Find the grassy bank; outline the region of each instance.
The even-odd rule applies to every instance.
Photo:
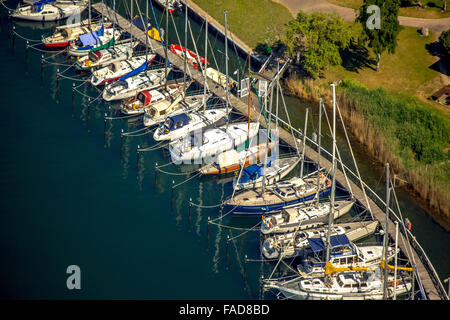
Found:
[[[448,229],[450,225],[450,155],[449,151],[450,141],[450,124],[443,118],[437,115],[415,98],[399,97],[394,97],[382,88],[370,89],[353,80],[345,80],[337,88],[338,102],[345,121],[352,134],[367,148],[368,153],[382,163],[389,162],[394,172],[407,181],[410,189],[414,190],[420,198],[424,199],[432,210],[433,217]],[[298,80],[293,76],[284,81],[290,94],[316,101],[321,95],[327,103],[331,100],[329,89],[325,90],[315,82]]]
[[[231,31],[252,48],[256,47],[258,43],[273,42],[277,40],[283,36],[285,25],[289,20],[293,18],[288,9],[282,5],[268,0],[194,0],[193,2],[199,6],[220,23],[224,26],[224,10],[227,10],[227,19],[228,25]]]

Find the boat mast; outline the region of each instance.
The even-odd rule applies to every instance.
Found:
[[[336,106],[335,87],[335,83],[331,84],[333,91],[333,123],[332,134],[333,138],[332,149],[332,180],[330,206],[330,211],[328,225],[327,241],[326,260],[327,263],[330,259],[330,255],[331,243],[330,245],[331,230],[333,223],[334,216],[335,194],[335,182],[336,160],[335,154],[336,146],[336,140],[335,136],[336,130]],[[319,197],[320,190],[318,188],[317,192]]]
[[[91,28],[91,0],[89,0],[88,3],[88,12],[89,16],[88,18],[89,28]]]
[[[206,108],[206,96],[207,86],[206,71],[207,63],[206,65],[207,57],[208,38],[208,15],[206,15],[205,20],[206,20],[205,31],[205,56],[204,73],[204,86],[203,105],[203,109],[205,112]]]
[[[130,10],[130,27],[131,43],[131,48],[133,48],[133,33],[131,31],[133,19],[134,4],[134,0],[129,1],[131,2],[130,7],[131,7]]]
[[[184,45],[186,51],[187,49],[187,31],[188,13],[188,1],[186,0],[185,3],[185,32]],[[184,80],[183,84],[184,90],[184,100],[186,96],[186,83],[187,79],[186,75],[187,69],[187,56],[185,51],[184,58]]]
[[[300,172],[300,178],[304,177],[303,176],[304,168],[304,157],[306,140],[307,124],[309,108],[306,108],[305,120],[303,134],[302,149],[302,156]]]
[[[166,58],[165,65],[165,88],[167,91],[167,79],[168,73],[167,75],[168,61],[167,52],[168,34],[168,0],[166,0],[166,9],[165,7],[166,13],[166,29],[165,36],[166,40],[165,57]],[[186,51],[185,54],[186,56]],[[151,0],[147,0],[149,1]]]
[[[248,126],[247,145],[249,145],[249,141],[250,123],[250,115],[251,97],[251,72],[250,63],[251,65],[250,57],[250,53],[248,53],[248,74],[249,78],[248,89]]]
[[[317,170],[317,187],[319,191],[320,189],[320,163],[321,143],[321,126],[322,106],[322,98],[320,98],[319,103],[319,115],[318,134],[318,151]],[[317,200],[316,205],[318,208],[320,199],[319,194],[317,194]]]
[[[146,12],[145,29],[146,35],[145,39],[146,55],[146,62],[148,65],[148,1],[146,1]]]
[[[227,11],[224,11],[225,27],[225,50],[226,62],[225,66],[226,72],[226,107],[227,117],[226,130],[228,130],[229,120],[229,115],[228,111],[229,105],[229,94],[228,89],[229,91],[228,82],[229,84],[228,65],[228,45],[227,26]]]
[[[384,271],[383,294],[383,300],[387,299],[387,281],[388,271],[387,264],[387,260],[388,232],[389,212],[390,192],[389,169],[389,163],[386,163],[386,200],[385,223],[384,229],[383,246],[383,251],[384,267]]]
[[[271,124],[272,109],[273,99],[273,86],[271,86],[271,97],[268,124],[267,128],[266,141],[266,145],[264,163],[264,167],[263,172],[265,171],[267,163],[268,152],[269,140],[269,135],[272,143]],[[263,173],[262,193],[266,192],[265,191],[266,177]],[[265,109],[267,112],[267,91],[265,94]]]

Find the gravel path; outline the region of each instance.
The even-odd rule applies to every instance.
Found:
[[[318,12],[318,11],[325,12],[330,12],[335,11],[345,20],[350,21],[354,21],[357,13],[354,9],[343,7],[329,3],[325,0],[272,0],[284,5],[288,8],[294,17],[296,16],[298,11],[301,10],[307,13]],[[399,16],[400,25],[420,28],[425,27],[439,35],[443,31],[450,29],[450,18],[434,19],[428,19],[418,18]]]

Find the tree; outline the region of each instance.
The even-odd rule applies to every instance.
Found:
[[[398,12],[400,4],[400,0],[364,0],[364,5],[360,8],[357,20],[362,24],[363,30],[362,40],[367,43],[370,48],[372,48],[377,57],[377,63],[376,70],[378,71],[380,66],[381,54],[387,50],[389,54],[394,54],[397,46],[397,38],[400,31],[401,27],[398,21]],[[368,8],[374,5],[380,8],[380,17],[374,17],[374,11],[368,11]],[[375,19],[379,19],[380,24],[379,28],[375,28],[369,23]]]
[[[439,37],[439,43],[441,44],[443,48],[445,53],[448,54],[450,51],[450,28],[449,30],[442,32],[440,36]]]
[[[318,76],[320,72],[330,65],[340,64],[342,61],[338,50],[348,47],[352,37],[351,30],[339,16],[336,12],[330,14],[324,13],[314,13],[310,15],[300,11],[295,19],[288,22],[284,39],[283,40],[290,55],[296,57],[297,62],[301,61],[304,69],[314,78]]]

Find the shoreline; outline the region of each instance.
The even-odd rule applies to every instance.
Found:
[[[427,212],[428,216],[448,232],[450,229],[450,221],[445,210],[445,195],[436,199],[431,200],[430,197],[423,196],[417,186],[421,178],[420,173],[412,169],[406,168],[401,164],[397,157],[388,151],[383,142],[384,138],[376,133],[374,128],[372,128],[359,112],[341,101],[343,94],[337,92],[337,97],[346,128],[354,141],[358,142],[362,147],[366,148],[371,159],[379,165],[384,166],[384,163],[389,162],[393,171],[403,179],[406,177],[406,183],[402,183],[397,187],[407,192],[410,197],[413,198],[422,209]],[[321,96],[327,109],[331,108],[329,102],[332,98],[328,92],[314,85],[309,80],[306,86],[303,84],[301,79],[292,79],[288,74],[282,80],[286,89],[285,93],[293,97],[306,100],[315,103],[319,103],[319,96]],[[428,185],[425,194],[442,194],[432,185]],[[354,128],[365,128],[364,132]],[[370,136],[369,140],[366,136]]]

